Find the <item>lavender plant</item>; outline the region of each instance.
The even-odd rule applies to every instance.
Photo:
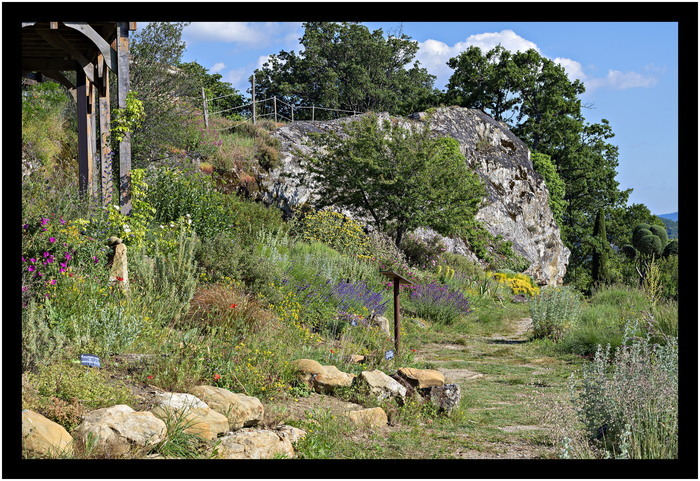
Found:
[[[445,324],[451,324],[461,316],[468,314],[472,312],[469,308],[469,300],[461,291],[439,283],[431,282],[432,283],[419,285],[411,291],[410,299],[417,315],[432,321]]]
[[[338,308],[342,311],[361,310],[363,307],[368,313],[372,313],[379,316],[383,315],[386,311],[388,300],[385,300],[381,292],[376,291],[371,288],[364,282],[340,282],[332,289],[331,294],[338,304]]]

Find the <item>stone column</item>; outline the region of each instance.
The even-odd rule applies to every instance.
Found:
[[[128,283],[127,248],[121,239],[115,236],[111,236],[108,241],[108,245],[112,247],[113,251],[108,262],[108,266],[110,269],[110,283],[117,286],[124,291],[128,291]]]

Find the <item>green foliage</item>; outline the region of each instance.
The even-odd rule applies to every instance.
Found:
[[[22,371],[35,371],[39,368],[52,362],[56,359],[60,357],[67,342],[65,335],[58,329],[51,327],[46,317],[36,303],[32,302],[31,304],[22,310]]]
[[[678,256],[678,239],[671,239],[665,247],[664,246],[663,257],[666,258],[672,256]]]
[[[457,142],[449,138],[432,139],[427,128],[410,130],[388,120],[380,122],[376,116],[364,116],[360,120],[346,124],[344,128],[348,138],[343,138],[333,132],[315,137],[316,153],[305,157],[311,177],[319,186],[319,207],[333,205],[347,209],[354,214],[368,219],[379,232],[393,231],[396,245],[400,245],[405,233],[419,227],[429,227],[444,235],[459,234],[474,217],[482,201],[484,188],[477,175],[468,171]]]
[[[124,109],[114,109],[112,114],[111,123],[111,132],[115,141],[120,142],[126,137],[126,135],[141,127],[145,118],[145,112],[142,101],[137,98],[138,93],[132,90],[127,93],[126,106]]]
[[[556,223],[561,226],[563,222],[563,218],[566,207],[565,195],[566,193],[565,184],[558,173],[556,167],[552,162],[550,156],[537,152],[532,152],[531,158],[535,171],[543,177],[549,192],[549,205]]]
[[[195,84],[204,89],[207,99],[216,99],[209,102],[208,108],[210,113],[225,111],[219,115],[229,118],[236,118],[240,113],[240,109],[234,110],[229,110],[243,105],[244,100],[241,94],[228,82],[222,81],[222,75],[217,73],[212,74],[208,73],[207,69],[196,62],[191,62],[187,63],[179,63],[178,67],[184,74],[193,79]]]
[[[678,222],[670,219],[660,218],[664,225],[666,229],[669,239],[678,239]]]
[[[533,321],[533,338],[548,338],[556,342],[561,340],[571,325],[577,322],[581,314],[581,294],[568,287],[551,287],[542,290],[540,294],[529,301],[530,314]]]
[[[369,258],[370,251],[369,246],[369,237],[363,230],[362,225],[350,218],[340,213],[331,211],[321,211],[303,217],[300,221],[300,238],[309,243],[321,242],[344,254]]]
[[[135,309],[161,325],[166,325],[174,320],[178,320],[188,307],[197,286],[197,267],[195,257],[195,252],[198,242],[197,236],[182,229],[178,236],[176,246],[172,249],[168,249],[160,244],[156,244],[153,256],[147,256],[144,249],[136,249],[130,252],[129,263],[132,294],[131,301]]]
[[[121,382],[109,379],[109,376],[99,369],[93,368],[65,361],[55,363],[41,368],[36,374],[28,374],[28,383],[35,387],[41,397],[49,398],[54,396],[65,401],[77,399],[86,406],[93,409],[111,406],[118,404],[133,404],[133,396],[130,390]]]
[[[436,264],[441,253],[447,250],[438,236],[434,236],[424,241],[419,238],[416,235],[410,234],[403,238],[400,247],[404,254],[410,266],[425,269],[432,267]]]
[[[594,228],[592,242],[593,240],[593,252],[592,269],[591,273],[594,287],[598,287],[609,282],[610,276],[608,268],[608,257],[610,249],[606,233],[605,218],[605,212],[601,208],[596,217],[596,222]]]
[[[434,97],[433,86],[434,77],[414,61],[419,44],[405,35],[385,37],[382,30],[369,31],[367,27],[356,23],[308,22],[303,24],[304,34],[300,40],[303,49],[301,53],[283,51],[270,57],[260,70],[256,70],[256,93],[263,98],[277,97],[296,107],[312,106],[361,112],[372,111],[387,111],[403,115],[420,110],[431,103]],[[286,106],[278,104],[281,113],[291,119],[291,114]],[[315,118],[319,121],[326,112],[317,110]],[[295,110],[294,118],[298,119],[304,110]]]
[[[626,337],[624,345],[614,351],[600,347],[592,363],[583,369],[583,388],[579,396],[579,417],[597,443],[612,456],[634,459],[672,459],[678,456],[678,360],[677,340],[666,346],[653,345],[647,337]]]

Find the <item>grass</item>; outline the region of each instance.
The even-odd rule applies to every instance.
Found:
[[[402,351],[390,361],[383,354],[394,347],[392,338],[370,322],[370,312],[381,301],[391,301],[391,290],[379,270],[388,266],[407,268],[405,257],[380,235],[360,235],[360,230],[320,229],[309,243],[274,211],[231,194],[240,186],[235,182],[225,186],[172,171],[150,173],[162,182],[148,194],[134,192],[134,219],[159,219],[158,223],[142,221],[142,245],[129,247],[130,291],[126,293],[109,284],[103,238],[126,229],[96,206],[60,200],[72,187],[54,178],[46,195],[43,174],[23,184],[23,216],[37,228],[27,238],[28,258],[50,254],[71,264],[63,271],[45,264],[57,283],[46,282],[24,262],[23,357],[23,407],[35,409],[71,429],[88,409],[120,402],[148,407],[143,386],[184,393],[194,385],[208,384],[259,398],[267,407],[270,426],[285,422],[308,431],[296,446],[298,457],[309,459],[415,459],[497,457],[557,458],[561,431],[577,423],[570,418],[544,420],[568,394],[570,375],[581,380],[584,366],[600,344],[623,345],[624,319],[650,320],[646,330],[656,342],[666,342],[677,333],[677,304],[658,302],[651,307],[643,291],[613,285],[580,304],[580,316],[572,316],[568,327],[553,310],[542,309],[555,335],[536,340],[521,324],[544,297],[532,297],[527,304],[511,304],[512,289],[460,256],[446,255],[440,260],[455,270],[448,278],[431,269],[405,271],[418,285],[431,285],[431,294],[450,291],[460,303],[460,309],[435,309],[432,303],[402,291]],[[305,357],[353,374],[377,368],[391,375],[401,366],[480,373],[481,377],[457,379],[462,395],[460,406],[448,416],[438,414],[431,404],[371,400],[350,388],[337,390],[334,399],[310,393],[297,383],[290,362]],[[275,160],[270,139],[253,140],[257,127],[244,127],[220,137],[223,146],[201,171],[221,175],[221,169],[245,175],[260,161],[273,168]],[[182,419],[168,419],[169,435],[150,451],[165,457],[207,458],[216,447],[188,433]],[[351,427],[334,404],[344,400],[385,409],[391,424],[373,431]],[[635,455],[659,455],[658,436],[645,436],[659,422],[652,411],[619,443]],[[72,362],[83,350],[95,350],[106,366],[98,374]],[[576,456],[597,455],[581,434],[568,433],[576,443]],[[61,249],[56,249],[54,234],[42,231],[44,215],[61,234]],[[365,364],[352,364],[347,360],[352,353],[366,356]],[[75,457],[101,456],[92,445]],[[348,245],[348,233],[358,234],[358,245]],[[189,229],[186,215],[193,218],[196,235]],[[393,319],[392,302],[383,316]],[[83,228],[95,238],[80,234]],[[165,227],[172,222],[178,231]]]

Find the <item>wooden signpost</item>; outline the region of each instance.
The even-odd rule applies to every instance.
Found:
[[[399,296],[401,284],[409,285],[413,285],[413,283],[399,274],[393,271],[381,271],[379,272],[393,280],[394,288],[394,324],[395,346],[395,354],[398,355],[400,351],[400,303]]]

